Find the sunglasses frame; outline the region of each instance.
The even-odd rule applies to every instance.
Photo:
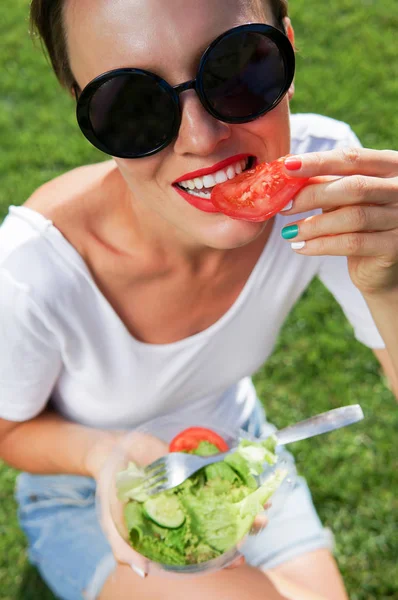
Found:
[[[77,99],[76,115],[78,123],[85,137],[97,148],[107,154],[121,158],[131,159],[147,157],[159,152],[169,145],[177,136],[181,125],[182,113],[179,97],[181,93],[190,89],[194,89],[206,111],[218,120],[226,123],[235,124],[250,122],[262,116],[277,106],[286,94],[293,80],[295,72],[295,57],[294,50],[286,34],[272,26],[260,23],[250,23],[235,27],[219,35],[206,49],[202,55],[195,79],[173,86],[159,76],[149,71],[133,68],[123,68],[111,70],[100,75],[87,84]],[[225,117],[214,110],[207,99],[203,86],[203,73],[209,55],[217,44],[222,40],[241,32],[259,33],[272,40],[279,50],[284,62],[285,72],[285,82],[279,95],[271,105],[252,115],[245,117]],[[155,148],[141,154],[124,153],[112,154],[109,149],[97,136],[91,123],[90,116],[90,106],[91,100],[95,93],[104,83],[119,76],[133,74],[143,74],[152,78],[167,92],[172,100],[175,109],[174,114],[174,124],[166,141]]]

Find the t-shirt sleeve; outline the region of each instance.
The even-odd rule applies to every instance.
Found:
[[[61,369],[61,354],[56,337],[46,321],[46,317],[29,295],[27,287],[15,281],[5,268],[0,268],[0,417],[12,421],[25,421],[37,416],[45,407]]]
[[[340,148],[348,148],[352,147],[357,148],[363,148],[362,144],[357,136],[354,132],[349,125],[346,125],[346,135],[339,140],[337,142],[335,147]]]
[[[384,342],[379,333],[369,309],[362,295],[352,282],[349,273],[346,257],[334,256],[325,256],[322,260],[318,274],[319,278],[326,287],[333,295],[341,307],[344,313],[354,330],[354,334],[357,340],[369,347],[375,349],[380,349],[385,348]]]

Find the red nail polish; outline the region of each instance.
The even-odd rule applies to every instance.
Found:
[[[295,171],[300,169],[302,166],[302,160],[299,158],[292,157],[288,157],[284,162],[285,167],[289,170]]]

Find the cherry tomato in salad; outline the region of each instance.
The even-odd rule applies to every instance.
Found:
[[[228,451],[229,447],[223,438],[215,432],[209,429],[201,427],[191,427],[180,432],[170,443],[169,448],[169,452],[179,452],[195,450],[202,441],[207,441],[215,446],[222,452]]]
[[[213,189],[211,195],[211,201],[219,211],[235,219],[257,222],[265,221],[281,211],[308,182],[310,178],[291,177],[285,173],[283,167],[286,156],[269,163],[261,163],[254,168],[244,172],[232,179],[217,185]]]

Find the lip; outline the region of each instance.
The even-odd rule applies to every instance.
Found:
[[[190,194],[178,186],[174,186],[175,191],[180,194],[181,197],[194,207],[204,212],[211,213],[216,213],[220,214],[217,208],[212,204],[211,200],[194,196]]]
[[[200,177],[214,173],[229,166],[231,164],[233,164],[243,159],[249,158],[254,155],[246,153],[242,153],[230,157],[219,162],[212,166],[187,173],[182,176],[174,181],[172,185],[174,185],[183,181],[193,179],[196,177]]]

